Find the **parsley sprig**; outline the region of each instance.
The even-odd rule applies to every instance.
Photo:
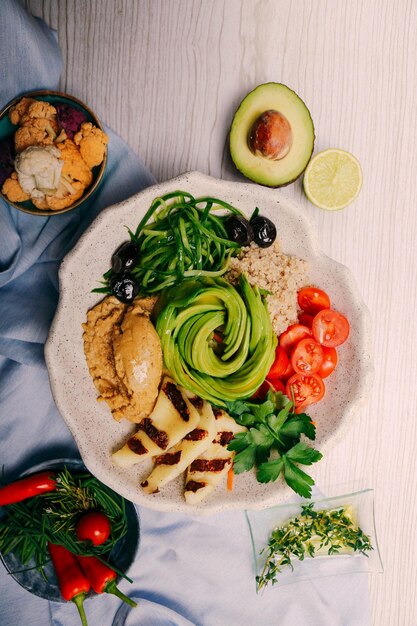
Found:
[[[261,574],[256,577],[258,592],[269,584],[275,585],[278,581],[277,575],[282,572],[282,568],[288,566],[293,570],[292,558],[303,561],[306,556],[314,557],[320,549],[330,555],[338,554],[342,550],[361,553],[366,556],[369,551],[373,550],[370,539],[354,522],[348,507],[341,507],[329,510],[314,510],[314,503],[306,505],[302,505],[300,515],[289,520],[284,526],[273,531],[267,547],[261,551],[261,555],[266,552],[266,559]]]
[[[234,459],[234,472],[238,474],[249,470],[256,466],[257,470],[256,476],[259,482],[265,483],[277,480],[282,474],[284,479],[291,488],[302,497],[309,498],[314,480],[297,466],[302,465],[311,465],[322,458],[322,454],[301,440],[302,435],[311,440],[315,440],[315,427],[308,415],[303,413],[297,414],[291,411],[293,404],[283,393],[269,391],[263,403],[240,401],[226,403],[228,412],[240,424],[249,428],[246,432],[237,434],[227,447],[236,452]]]

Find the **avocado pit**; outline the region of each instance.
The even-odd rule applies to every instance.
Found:
[[[271,109],[263,112],[255,121],[250,131],[248,142],[250,150],[257,156],[277,161],[285,157],[290,150],[292,143],[292,131],[291,126],[288,120],[283,114],[276,110]]]

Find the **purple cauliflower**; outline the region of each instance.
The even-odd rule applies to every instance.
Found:
[[[87,121],[87,116],[82,110],[65,103],[54,103],[57,113],[58,122],[60,127],[65,130],[66,134],[69,139],[73,139],[75,133],[79,131],[81,124]]]
[[[10,177],[15,168],[14,163],[15,153],[13,135],[0,140],[0,189],[6,179]]]

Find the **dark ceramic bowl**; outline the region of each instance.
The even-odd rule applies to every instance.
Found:
[[[99,119],[89,107],[78,99],[70,95],[59,92],[46,90],[40,90],[23,93],[8,103],[0,112],[0,141],[14,134],[18,127],[12,124],[9,118],[9,112],[11,108],[24,97],[32,98],[49,102],[53,105],[60,103],[68,104],[84,112],[88,121],[104,131],[103,127]],[[75,209],[87,201],[97,190],[103,179],[107,161],[107,148],[103,162],[92,170],[93,176],[92,184],[87,188],[83,196],[72,205],[63,209],[54,211],[42,209],[38,209],[30,200],[18,203],[10,201],[5,195],[1,193],[1,185],[0,188],[0,197],[10,205],[20,210],[33,215],[51,216],[61,214]]]
[[[46,581],[36,569],[28,569],[34,566],[30,563],[24,567],[14,553],[11,552],[4,556],[0,552],[0,558],[9,574],[14,578],[16,582],[32,594],[53,602],[65,602],[61,595],[55,573],[51,561],[45,567]],[[129,501],[125,499],[125,507],[127,519],[127,532],[115,545],[108,558],[120,571],[126,573],[135,559],[139,547],[140,533],[139,519],[135,506]],[[87,471],[82,461],[75,459],[61,459],[42,463],[23,473],[21,477],[38,472],[51,469],[59,470],[66,466],[72,473],[83,473]],[[99,597],[95,593],[89,592],[87,598]]]

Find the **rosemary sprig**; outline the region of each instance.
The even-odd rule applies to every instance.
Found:
[[[289,520],[284,526],[273,531],[267,546],[261,551],[261,555],[266,553],[266,559],[261,574],[256,576],[257,590],[261,590],[269,584],[275,585],[278,581],[278,575],[286,565],[294,570],[292,559],[304,560],[306,556],[314,557],[320,550],[325,552],[329,555],[337,554],[344,549],[348,551],[359,552],[368,557],[367,552],[373,550],[370,539],[354,522],[347,508],[343,507],[327,510],[314,511],[314,503],[302,505],[300,515]]]
[[[88,473],[72,474],[66,467],[56,475],[57,489],[17,503],[4,506],[4,513],[0,519],[0,551],[4,556],[12,552],[24,568],[36,568],[45,579],[45,565],[49,562],[48,542],[59,543],[74,553],[81,555],[107,555],[127,532],[127,522],[124,499]],[[78,541],[76,534],[76,525],[82,514],[90,510],[102,511],[109,519],[112,531],[108,540],[100,546],[93,546],[88,542]]]

